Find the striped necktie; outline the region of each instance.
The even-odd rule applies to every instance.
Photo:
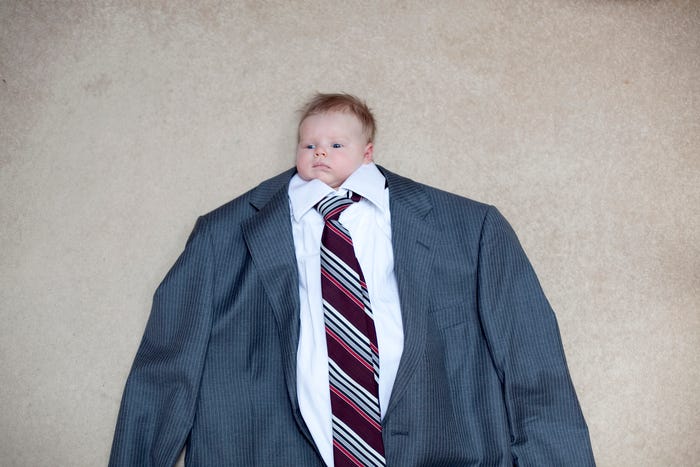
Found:
[[[348,207],[362,198],[348,191],[348,197],[341,197],[335,194],[328,195],[315,206],[325,220],[321,244],[321,274],[322,296],[329,362],[329,379],[332,416],[334,466],[385,466],[378,389],[379,360],[376,334],[369,297],[364,277],[354,252],[352,240],[349,232],[338,220],[341,213]]]

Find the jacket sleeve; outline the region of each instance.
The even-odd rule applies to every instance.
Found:
[[[212,245],[201,218],[189,238],[185,249],[156,291],[150,316],[124,390],[110,457],[109,466],[173,466],[181,452],[193,423],[199,386],[211,327],[213,283],[213,256]]]
[[[515,465],[530,466],[595,466],[587,428],[569,374],[555,316],[542,290],[534,271],[509,224],[495,208],[490,207],[484,222],[480,241],[478,267],[479,272],[478,299],[480,316],[488,344],[502,384],[510,428],[512,452]]]

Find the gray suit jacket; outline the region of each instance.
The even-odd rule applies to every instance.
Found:
[[[381,168],[390,191],[393,246],[405,336],[404,349],[382,430],[388,466],[547,465],[555,466],[594,465],[587,428],[569,376],[555,318],[536,277],[510,226],[495,208],[413,182]],[[152,311],[124,392],[110,459],[111,466],[171,466],[185,445],[188,466],[324,465],[299,411],[296,390],[296,353],[299,330],[299,296],[287,187],[294,170],[288,170],[198,220],[185,249],[156,292]]]

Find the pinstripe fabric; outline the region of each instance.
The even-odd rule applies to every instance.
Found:
[[[326,197],[315,206],[325,220],[320,250],[322,295],[329,363],[329,378],[333,433],[333,454],[335,466],[385,466],[378,393],[379,361],[377,340],[369,297],[363,273],[355,255],[350,233],[338,220],[341,213],[355,202],[360,201],[360,196],[349,192],[346,198],[333,194]]]
[[[404,330],[404,350],[389,404],[382,422],[386,465],[406,467],[536,465],[589,467],[595,465],[585,422],[567,368],[556,320],[531,266],[512,229],[495,208],[413,182],[381,168],[390,190],[392,239]],[[289,170],[199,219],[184,251],[155,293],[152,311],[125,388],[112,447],[110,466],[172,466],[185,443],[187,466],[288,466],[323,467],[323,461],[301,416],[296,395],[296,353],[299,331],[298,275],[291,229],[287,184],[294,172]]]

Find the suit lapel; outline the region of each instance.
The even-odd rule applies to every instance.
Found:
[[[297,424],[313,445],[312,438],[303,420],[298,406],[296,379],[296,360],[299,332],[299,302],[297,266],[291,224],[287,188],[289,180],[293,174],[293,170],[284,173],[255,189],[251,194],[251,203],[259,212],[243,223],[243,234],[255,267],[259,271],[265,292],[272,306],[279,333],[282,352],[281,356],[289,398]]]
[[[272,306],[279,332],[282,351],[282,359],[290,402],[299,427],[311,443],[315,444],[301,415],[298,403],[296,385],[296,359],[299,331],[299,308],[298,275],[287,191],[288,182],[294,173],[293,169],[263,184],[251,193],[251,203],[259,212],[243,223],[243,234],[255,266],[264,280],[263,286]],[[390,192],[393,253],[404,329],[404,347],[387,412],[387,416],[401,399],[416,368],[419,364],[425,350],[426,338],[425,330],[430,296],[427,278],[430,273],[432,261],[432,248],[436,234],[430,213],[432,206],[425,191],[416,183],[378,167],[386,177]]]
[[[428,286],[433,256],[431,252],[436,234],[430,213],[432,206],[427,195],[420,185],[410,180],[394,174],[380,167],[387,180],[390,192],[390,201],[393,251],[396,277],[398,285],[404,332],[404,347],[386,416],[391,412],[403,395],[414,370],[419,364],[425,350],[426,336],[426,320],[429,307],[430,291]]]

